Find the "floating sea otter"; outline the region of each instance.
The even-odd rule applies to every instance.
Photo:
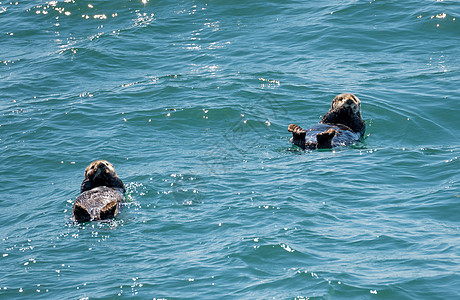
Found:
[[[291,142],[303,149],[321,149],[349,145],[362,139],[365,131],[365,123],[361,116],[360,109],[360,101],[355,95],[348,93],[344,93],[335,97],[332,102],[331,109],[323,117],[320,123],[306,130],[295,124],[290,124],[287,130],[293,134]]]
[[[81,188],[81,194],[76,198],[73,209],[73,220],[80,222],[113,218],[118,214],[120,205],[124,200],[125,187],[122,181],[117,176],[114,168],[112,164],[104,160],[96,160],[89,165],[85,170],[85,178],[82,183]]]

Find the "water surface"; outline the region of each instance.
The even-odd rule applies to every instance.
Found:
[[[299,1],[66,1],[0,2],[0,208],[0,299],[160,298],[173,299],[270,299],[454,299],[460,296],[459,176],[460,126],[458,111],[460,72],[458,1],[317,1],[311,4]],[[304,127],[315,124],[328,109],[334,96],[343,92],[355,93],[362,101],[362,114],[367,124],[366,139],[355,146],[327,151],[301,151],[289,143],[288,125],[292,122]],[[72,204],[79,191],[85,167],[96,158],[111,161],[127,187],[127,205],[117,219],[108,223],[70,224]]]

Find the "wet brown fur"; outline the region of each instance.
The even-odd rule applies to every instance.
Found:
[[[288,131],[293,133],[292,143],[304,149],[316,149],[331,148],[333,147],[332,140],[341,131],[349,131],[358,134],[361,139],[363,137],[365,130],[365,123],[361,116],[360,110],[361,106],[360,100],[355,95],[348,93],[337,95],[332,101],[330,110],[321,119],[320,124],[324,124],[334,126],[335,129],[331,128],[317,134],[316,137],[316,141],[306,141],[306,135],[307,131],[299,126],[294,124],[289,124]],[[347,141],[351,143],[355,141]]]
[[[85,178],[82,183],[81,188],[81,194],[76,198],[73,209],[73,220],[80,222],[113,218],[118,214],[120,205],[124,200],[125,187],[122,181],[118,177],[112,164],[104,160],[96,160],[89,165],[85,170]]]

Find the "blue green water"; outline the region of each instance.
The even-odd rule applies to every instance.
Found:
[[[460,97],[460,3],[456,1],[221,1],[63,1],[0,1],[0,299],[110,299],[114,298],[219,299],[452,299],[460,298],[460,159],[460,122],[458,104]],[[367,123],[366,140],[354,146],[327,151],[301,151],[289,143],[288,125],[293,122],[305,128],[316,123],[329,108],[334,95],[350,91],[361,99],[363,117]],[[127,205],[113,222],[76,225],[70,222],[72,203],[78,194],[85,167],[96,158],[111,161],[127,187]]]

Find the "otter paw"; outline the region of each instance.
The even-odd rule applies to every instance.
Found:
[[[100,214],[100,219],[102,220],[112,218],[114,218],[118,212],[117,206],[117,202],[110,202],[101,209]]]
[[[288,127],[288,131],[293,133],[294,134],[304,135],[306,134],[306,130],[305,130],[299,126],[295,124],[290,124]]]
[[[91,220],[91,216],[87,209],[79,204],[75,204],[73,211],[73,216],[74,214],[75,221],[80,222],[87,222]]]
[[[292,132],[293,136],[291,142],[296,145],[304,149],[306,148],[306,143],[305,139],[306,135],[306,130],[295,124],[290,124],[288,127],[288,131],[291,132]]]
[[[328,130],[320,133],[316,135],[317,139],[317,147],[318,149],[327,148],[332,148],[332,140],[336,133],[336,131],[332,128]]]

